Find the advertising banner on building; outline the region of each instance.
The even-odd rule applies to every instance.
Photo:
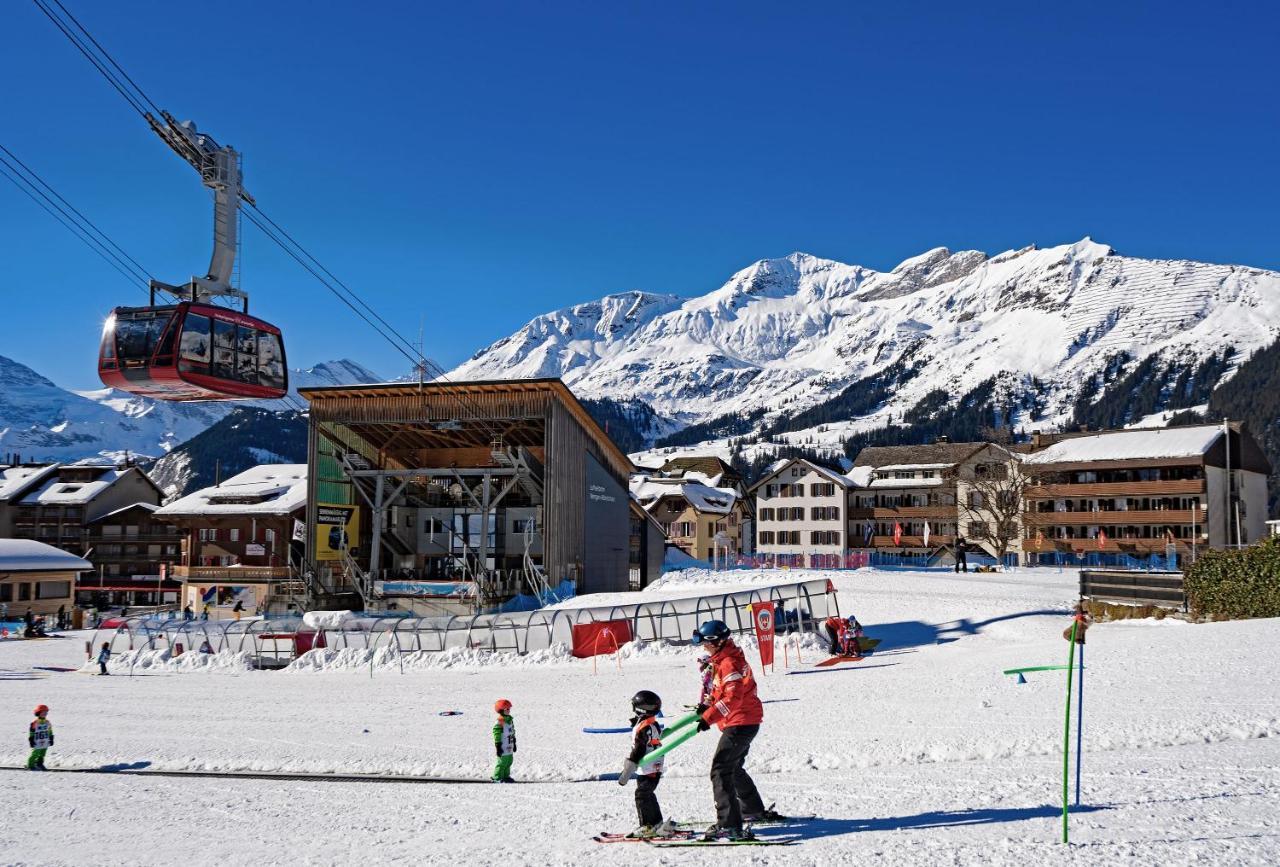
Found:
[[[315,556],[316,561],[326,561],[341,560],[343,551],[357,546],[359,537],[359,509],[354,505],[318,503],[316,507]]]
[[[759,646],[760,659],[762,668],[774,666],[775,612],[775,605],[773,601],[751,603],[751,614]]]

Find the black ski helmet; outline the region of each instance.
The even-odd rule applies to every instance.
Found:
[[[722,642],[731,638],[731,631],[727,624],[719,620],[709,620],[701,625],[694,633],[691,639],[692,643],[696,645],[705,641],[714,642]]]
[[[641,690],[634,695],[631,700],[631,704],[634,711],[638,714],[648,715],[649,714],[655,714],[661,710],[661,698],[655,693],[648,690]]]

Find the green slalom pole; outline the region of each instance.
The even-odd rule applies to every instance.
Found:
[[[1062,794],[1063,814],[1063,843],[1068,844],[1069,775],[1070,741],[1070,714],[1072,698],[1072,678],[1074,663],[1076,631],[1078,627],[1078,621],[1073,621],[1070,637],[1069,659],[1067,669],[1066,707],[1064,729],[1063,768],[1063,790]]]
[[[690,728],[673,739],[665,743],[658,749],[644,756],[638,764],[642,767],[650,764],[666,755],[669,752],[695,736],[699,731],[696,726]]]
[[[663,734],[665,735],[679,730],[698,721],[701,717],[695,712],[691,712],[673,721],[670,725],[663,727]]]

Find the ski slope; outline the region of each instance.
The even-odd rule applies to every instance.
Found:
[[[160,851],[187,864],[263,863],[742,864],[829,864],[835,861],[930,865],[1058,863],[1269,864],[1280,856],[1280,687],[1273,675],[1280,658],[1274,620],[1192,625],[1173,620],[1099,624],[1089,632],[1084,739],[1084,811],[1071,817],[1072,847],[1059,846],[1063,674],[1045,671],[1016,686],[1002,669],[1067,661],[1063,630],[1075,591],[1075,573],[1044,570],[974,576],[862,570],[832,573],[844,611],[855,613],[882,646],[863,663],[814,670],[821,655],[809,647],[801,673],[771,672],[759,678],[767,717],[748,764],[764,797],[782,812],[819,814],[822,819],[797,828],[799,845],[774,849],[656,851],[639,844],[602,846],[588,840],[596,832],[634,827],[633,791],[608,780],[624,759],[626,735],[584,735],[581,728],[626,725],[629,696],[642,687],[656,690],[674,713],[696,697],[695,650],[673,646],[629,648],[620,668],[552,653],[518,661],[484,656],[405,666],[352,653],[317,655],[284,672],[247,671],[234,660],[195,668],[153,662],[130,678],[121,659],[109,679],[44,669],[82,665],[84,638],[0,643],[0,766],[23,762],[30,707],[47,702],[57,738],[49,766],[483,778],[492,770],[491,705],[498,696],[512,700],[520,744],[513,771],[521,786],[429,785],[266,779],[219,779],[0,772],[0,861],[29,864],[152,864]],[[709,732],[673,753],[658,793],[666,814],[680,820],[712,820],[714,813],[706,774],[715,736]],[[715,586],[725,576],[692,570],[668,574],[662,589]]]

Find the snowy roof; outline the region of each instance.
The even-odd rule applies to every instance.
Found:
[[[32,540],[0,538],[0,572],[61,571],[87,572],[94,570],[92,564],[81,558],[44,543]]]
[[[732,509],[737,499],[737,492],[732,488],[711,486],[697,482],[686,481],[681,479],[641,476],[632,476],[630,483],[630,493],[647,509],[666,496],[682,496],[696,511],[720,514],[728,514]]]
[[[157,510],[155,514],[159,517],[260,514],[284,515],[304,507],[307,494],[307,464],[267,464],[251,468],[223,482],[218,486],[201,489]]]
[[[872,488],[909,488],[942,485],[946,480],[940,477],[924,478],[900,479],[892,478],[871,480],[866,486]]]
[[[129,471],[112,468],[103,468],[102,473],[96,479],[88,481],[63,481],[57,477],[46,480],[41,487],[25,496],[20,502],[25,505],[85,505],[104,492]]]
[[[875,468],[868,466],[854,466],[845,474],[852,485],[856,487],[867,487],[870,483]]]
[[[1025,457],[1025,463],[1040,465],[1047,464],[1170,458],[1198,457],[1204,455],[1222,434],[1222,428],[1216,424],[1184,427],[1136,429],[1103,433],[1066,439]]]
[[[894,465],[944,464],[950,466],[966,460],[989,444],[981,442],[942,443],[896,446],[870,446],[862,449],[853,461],[856,467],[869,466],[877,468]]]
[[[139,507],[151,512],[157,511],[160,507],[155,504],[144,502],[130,504],[98,517],[92,523],[97,523],[103,521],[127,511]]]
[[[955,464],[950,463],[922,463],[918,464],[893,464],[874,467],[875,472],[900,471],[905,471],[936,470],[949,468]]]
[[[779,471],[792,464],[800,464],[809,470],[842,487],[847,488],[855,484],[851,479],[833,470],[803,458],[788,458],[775,461],[769,466],[756,484],[752,486],[752,491],[764,484]]]
[[[41,466],[6,466],[0,467],[0,501],[5,501],[20,494],[29,487],[41,479],[57,470],[57,464],[52,464]]]

